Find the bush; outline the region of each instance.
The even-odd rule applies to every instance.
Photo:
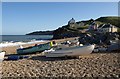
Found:
[[[118,32],[120,33],[120,28],[118,28]]]

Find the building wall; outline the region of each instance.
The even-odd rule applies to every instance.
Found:
[[[117,32],[117,28],[111,28],[111,32]]]
[[[98,24],[93,24],[95,25],[91,25],[87,28],[90,30],[97,30],[98,28]]]
[[[103,33],[108,32],[117,32],[117,28],[101,28],[97,30],[100,32],[105,32]]]

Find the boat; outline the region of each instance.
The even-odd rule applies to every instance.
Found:
[[[36,52],[39,52],[50,49],[51,48],[50,43],[45,43],[47,44],[42,44],[29,47],[25,48],[21,48],[17,49],[17,54],[32,54]]]
[[[92,53],[93,49],[94,51],[95,45],[85,45],[83,46],[78,46],[65,48],[57,50],[52,50],[48,52],[46,52],[43,54],[47,57],[60,57],[73,56],[78,56]]]
[[[5,52],[6,51],[1,51],[0,54],[0,62],[4,60]]]
[[[8,56],[7,60],[16,60],[29,58],[29,56],[16,55],[11,55],[9,56]]]
[[[108,46],[107,51],[111,52],[109,51],[115,51],[120,50],[120,43],[116,43],[118,44],[113,44]]]

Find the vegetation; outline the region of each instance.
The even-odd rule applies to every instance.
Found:
[[[118,28],[118,32],[120,33],[120,28]]]
[[[105,23],[110,23],[120,28],[120,17],[101,17],[97,19],[94,21],[99,21]]]
[[[86,26],[83,26],[76,28],[82,30],[84,29],[88,29],[88,28],[87,24]]]
[[[84,33],[80,31],[83,31],[81,30],[88,29],[88,27],[91,23],[95,21],[96,24],[100,25],[106,23],[111,23],[111,24],[116,26],[119,27],[120,27],[120,22],[119,24],[120,18],[120,17],[101,17],[95,20],[91,19],[86,21],[80,21],[75,23],[77,24],[72,25],[72,28],[70,25],[66,25],[60,28],[56,29],[53,33],[53,38],[58,39],[58,38],[71,37],[78,35],[79,36]],[[120,32],[120,29],[118,29],[118,32]]]
[[[26,34],[27,35],[53,35],[53,31],[38,31],[34,32]]]

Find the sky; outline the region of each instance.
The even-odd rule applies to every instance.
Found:
[[[62,26],[62,25],[66,25],[71,18],[73,18],[77,21],[86,20],[92,19],[90,18],[96,19],[102,16],[118,16],[118,2],[2,2],[2,34],[5,35],[23,35],[27,33],[29,33],[35,31],[39,31],[54,30]]]
[[[3,2],[29,2],[27,1],[32,2],[119,2],[119,0],[0,0]]]

